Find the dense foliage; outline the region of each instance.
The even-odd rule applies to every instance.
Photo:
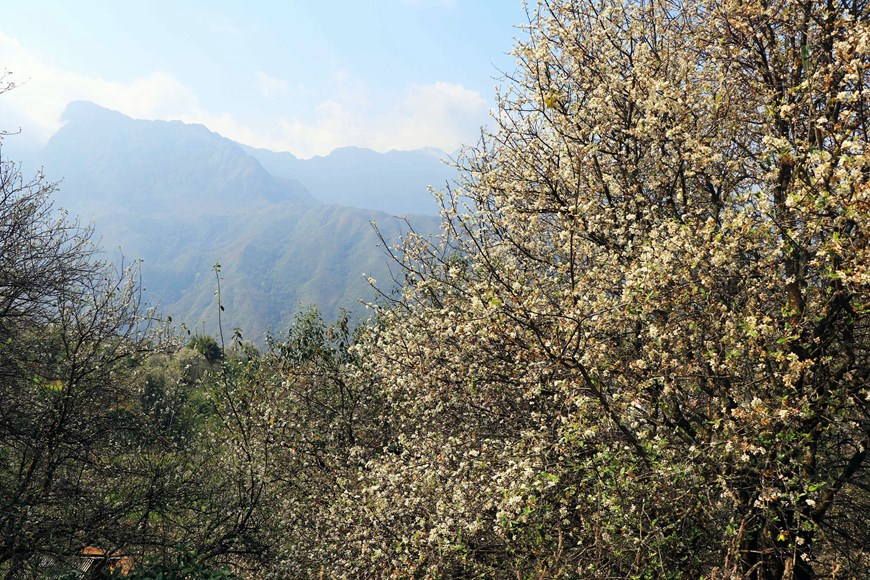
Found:
[[[47,555],[70,554],[91,542],[135,557],[142,575],[174,568],[253,577],[772,578],[861,577],[870,566],[868,447],[870,443],[868,128],[870,121],[870,14],[864,1],[704,0],[689,3],[610,0],[543,0],[530,15],[527,37],[516,46],[518,69],[498,102],[497,129],[464,155],[456,188],[443,193],[443,236],[431,240],[411,234],[392,253],[404,291],[385,295],[374,322],[352,331],[346,317],[328,326],[314,310],[300,315],[286,334],[270,338],[266,349],[199,336],[185,347],[133,356],[135,326],[113,306],[121,290],[92,284],[102,269],[72,268],[85,277],[52,278],[15,295],[18,264],[40,265],[33,247],[56,248],[62,264],[83,264],[82,236],[31,211],[34,246],[3,233],[4,251],[22,252],[0,272],[2,396],[22,404],[3,407],[0,569],[12,576]],[[0,222],[18,206],[15,192],[4,199]],[[83,334],[104,310],[114,323]]]

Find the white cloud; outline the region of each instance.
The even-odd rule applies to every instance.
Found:
[[[290,150],[303,157],[327,154],[338,146],[355,145],[382,151],[393,149],[412,149],[431,146],[450,151],[463,144],[476,140],[480,123],[485,119],[489,103],[477,92],[456,84],[439,82],[432,84],[411,86],[379,112],[372,112],[366,102],[327,100],[316,107],[314,119],[286,118],[280,122],[280,132],[272,141],[272,148]]]
[[[128,83],[110,81],[91,75],[62,70],[48,63],[13,39],[0,33],[0,61],[7,70],[13,73],[10,78],[19,86],[3,95],[4,108],[29,139],[45,142],[61,125],[61,115],[68,103],[75,100],[87,100],[134,117],[153,119],[173,118],[181,112],[196,109],[196,97],[190,89],[168,74],[158,71]]]
[[[476,137],[480,122],[488,110],[488,102],[476,91],[470,90],[458,84],[439,82],[434,84],[413,86],[407,92],[399,103],[391,130],[394,138],[417,147],[433,145],[448,151]]]
[[[98,77],[64,70],[51,65],[13,39],[0,33],[0,61],[7,70],[13,73],[10,78],[19,86],[0,97],[0,105],[6,125],[1,130],[14,131],[21,126],[23,140],[34,145],[44,144],[62,125],[62,113],[71,101],[85,100],[138,119],[180,120],[189,123],[198,123],[234,140],[261,146],[270,145],[270,139],[225,113],[213,113],[201,108],[193,90],[169,74],[158,71],[126,83],[106,80]],[[273,93],[284,89],[279,80],[265,78],[265,83]]]
[[[486,120],[488,104],[477,91],[446,82],[408,86],[397,94],[379,93],[348,71],[338,70],[333,76],[329,88],[292,85],[261,72],[257,74],[261,91],[265,96],[290,103],[292,114],[264,119],[240,118],[224,111],[210,111],[203,108],[192,88],[165,72],[157,71],[129,82],[110,81],[96,76],[64,70],[51,64],[13,39],[0,33],[0,66],[14,73],[12,79],[20,86],[0,97],[1,130],[13,131],[22,126],[23,140],[43,144],[61,125],[61,113],[72,100],[88,100],[135,118],[174,120],[202,124],[228,138],[253,146],[291,152],[302,157],[327,154],[337,147],[355,145],[381,151],[435,146],[450,152],[461,144],[476,141],[479,124]],[[305,105],[314,94],[327,95],[314,105]]]
[[[271,76],[262,71],[257,71],[256,74],[261,94],[268,99],[273,99],[287,95],[290,91],[290,86],[288,82]]]

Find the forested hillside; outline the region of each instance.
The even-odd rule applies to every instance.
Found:
[[[115,556],[130,578],[659,578],[758,579],[865,578],[870,567],[870,385],[870,154],[870,5],[852,0],[703,0],[685,4],[606,0],[541,0],[514,50],[519,68],[505,79],[492,131],[460,157],[456,184],[442,193],[442,232],[436,238],[408,233],[389,255],[402,291],[385,291],[374,319],[353,329],[346,316],[326,323],[315,309],[299,314],[259,350],[226,334],[179,337],[154,314],[137,309],[135,278],[94,263],[89,233],[49,214],[50,184],[20,179],[16,166],[4,160],[0,212],[0,384],[4,398],[0,423],[0,568],[9,578],[71,574],[87,550]]]

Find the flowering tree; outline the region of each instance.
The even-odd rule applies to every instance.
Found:
[[[231,566],[235,572],[251,577],[319,577],[325,564],[334,558],[332,551],[324,550],[324,538],[337,536],[341,531],[327,515],[345,480],[354,479],[357,471],[384,446],[390,432],[377,387],[349,347],[368,327],[351,328],[347,312],[328,326],[315,308],[300,313],[284,335],[267,337],[268,350],[260,354],[250,344],[227,350],[226,355],[207,365],[194,381],[196,394],[206,399],[198,423],[173,451],[175,464],[159,487],[165,496],[164,505],[159,506],[162,525],[151,531],[155,539],[140,544],[168,547],[181,543],[194,550],[201,563]],[[182,415],[175,408],[175,399],[162,397],[172,415]],[[158,458],[166,460],[168,444],[157,447]],[[166,373],[167,367],[158,363],[154,370]],[[212,341],[195,341],[193,347]]]
[[[462,181],[443,195],[444,235],[433,243],[411,235],[396,254],[407,282],[403,296],[382,313],[379,336],[357,347],[385,386],[398,434],[396,445],[371,463],[335,509],[336,522],[348,532],[332,549],[344,555],[339,572],[352,573],[364,567],[443,576],[466,574],[532,576],[809,578],[821,574],[854,575],[870,567],[866,514],[870,504],[867,452],[870,441],[868,338],[868,157],[870,16],[865,1],[707,0],[687,3],[650,0],[543,0],[531,15],[528,36],[516,48],[518,71],[498,103],[497,130],[464,156]]]

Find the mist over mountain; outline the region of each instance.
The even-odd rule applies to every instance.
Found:
[[[389,281],[386,255],[371,223],[375,221],[385,237],[393,243],[408,225],[392,215],[418,213],[407,218],[419,232],[435,232],[438,226],[437,208],[426,186],[448,180],[451,169],[440,162],[439,153],[427,150],[382,154],[358,148],[341,149],[326,157],[300,160],[291,155],[244,147],[205,128],[177,122],[135,120],[91,103],[73,102],[64,114],[65,124],[25,166],[26,170],[41,164],[48,179],[61,181],[54,203],[87,222],[93,222],[106,253],[142,260],[142,282],[147,300],[177,320],[208,334],[217,332],[216,280],[212,265],[221,263],[224,332],[240,326],[246,338],[259,339],[268,328],[280,333],[300,308],[316,304],[327,317],[334,317],[340,307],[362,312],[361,300],[372,301],[376,296],[365,277]]]
[[[441,189],[455,177],[456,169],[445,162],[447,154],[436,148],[380,153],[359,147],[346,147],[337,149],[327,156],[318,156],[302,161],[288,152],[278,153],[267,150],[245,147],[246,151],[255,158],[273,175],[297,180],[302,183],[313,196],[323,202],[378,210],[395,215],[418,214],[435,214],[438,209],[426,186]],[[429,181],[421,182],[421,176],[426,176]]]

